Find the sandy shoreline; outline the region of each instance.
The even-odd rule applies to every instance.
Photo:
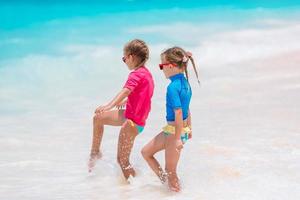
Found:
[[[194,138],[186,145],[179,168],[184,188],[182,194],[174,196],[161,186],[142,159],[139,153],[142,146],[158,131],[163,122],[163,112],[158,102],[154,102],[152,112],[148,124],[143,135],[137,139],[132,157],[133,162],[140,174],[132,185],[127,185],[120,181],[120,173],[115,161],[115,152],[118,128],[106,128],[107,134],[104,138],[104,160],[100,162],[94,174],[88,175],[86,169],[86,162],[90,140],[90,111],[92,105],[86,106],[68,113],[44,113],[44,117],[39,117],[43,112],[39,110],[32,111],[30,115],[22,117],[1,119],[1,124],[7,127],[1,129],[7,133],[14,131],[28,133],[14,139],[14,134],[10,135],[4,134],[0,139],[1,149],[0,154],[2,159],[0,163],[1,172],[0,193],[7,199],[41,199],[89,199],[98,198],[113,199],[121,197],[125,199],[147,199],[158,198],[167,199],[172,198],[203,199],[297,199],[300,195],[298,191],[299,186],[300,148],[299,144],[300,136],[299,120],[300,116],[300,86],[299,50],[261,60],[257,60],[238,63],[217,68],[204,68],[202,76],[202,86],[198,89],[193,82],[194,93],[192,105]],[[21,127],[14,129],[6,126],[15,124],[21,124]],[[77,102],[70,107],[79,107],[83,100]],[[66,101],[64,106],[69,106],[69,101]],[[157,95],[157,99],[164,99]],[[22,125],[25,119],[27,124]]]

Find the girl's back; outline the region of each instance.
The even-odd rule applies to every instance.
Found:
[[[148,69],[144,66],[142,66],[135,70],[130,73],[128,79],[125,84],[123,88],[127,88],[132,91],[128,97],[128,100],[126,106],[125,117],[130,119],[132,120],[137,124],[141,126],[145,126],[145,122],[151,109],[151,99],[153,95],[154,86],[154,82],[151,74]]]

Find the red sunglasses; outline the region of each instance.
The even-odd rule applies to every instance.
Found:
[[[171,65],[173,66],[171,67],[175,67],[176,65],[172,63],[161,63],[163,64],[159,64],[160,71],[161,70],[163,70],[164,66]]]

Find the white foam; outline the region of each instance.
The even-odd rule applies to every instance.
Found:
[[[169,27],[174,29],[174,41],[182,41],[186,48],[192,51],[199,62],[203,83],[202,87],[193,90],[192,110],[193,126],[193,139],[186,144],[178,168],[178,172],[183,184],[183,191],[179,194],[170,193],[166,187],[161,185],[140,154],[141,147],[158,133],[164,123],[164,87],[168,83],[157,66],[162,49],[172,45],[171,41],[151,45],[152,57],[148,65],[154,74],[156,89],[151,113],[145,131],[137,137],[131,158],[133,166],[137,168],[138,176],[131,180],[131,184],[125,184],[116,160],[118,128],[106,126],[103,141],[104,158],[98,162],[93,173],[89,175],[86,164],[89,152],[92,127],[92,114],[96,106],[109,100],[122,86],[128,72],[121,60],[123,47],[74,44],[68,44],[60,48],[61,56],[33,54],[20,59],[2,61],[0,85],[0,137],[0,199],[148,199],[295,199],[299,198],[299,145],[295,142],[299,140],[299,95],[298,67],[292,67],[293,71],[278,66],[277,71],[265,69],[273,66],[253,66],[252,61],[299,49],[299,24],[290,21],[282,22],[263,22],[259,25],[236,30],[229,27],[205,37],[201,23],[193,24],[175,23]],[[165,26],[136,28],[131,30],[152,35],[156,34],[165,34]],[[180,28],[192,28],[190,37],[183,37]],[[162,164],[164,156],[162,151],[157,157]],[[198,40],[193,40],[199,33],[204,37]],[[288,67],[299,63],[287,62]],[[269,23],[267,28],[262,27],[264,23]]]

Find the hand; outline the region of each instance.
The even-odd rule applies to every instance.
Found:
[[[116,105],[117,109],[119,109],[119,110],[124,108],[127,102],[127,99],[123,101]]]
[[[110,111],[108,110],[112,109],[112,107],[108,105],[104,105],[106,106],[100,106],[95,110],[95,114],[98,114],[96,113],[100,114],[106,111]]]
[[[176,139],[176,145],[175,143],[176,149],[179,153],[182,148],[183,150],[183,144],[181,139]]]

